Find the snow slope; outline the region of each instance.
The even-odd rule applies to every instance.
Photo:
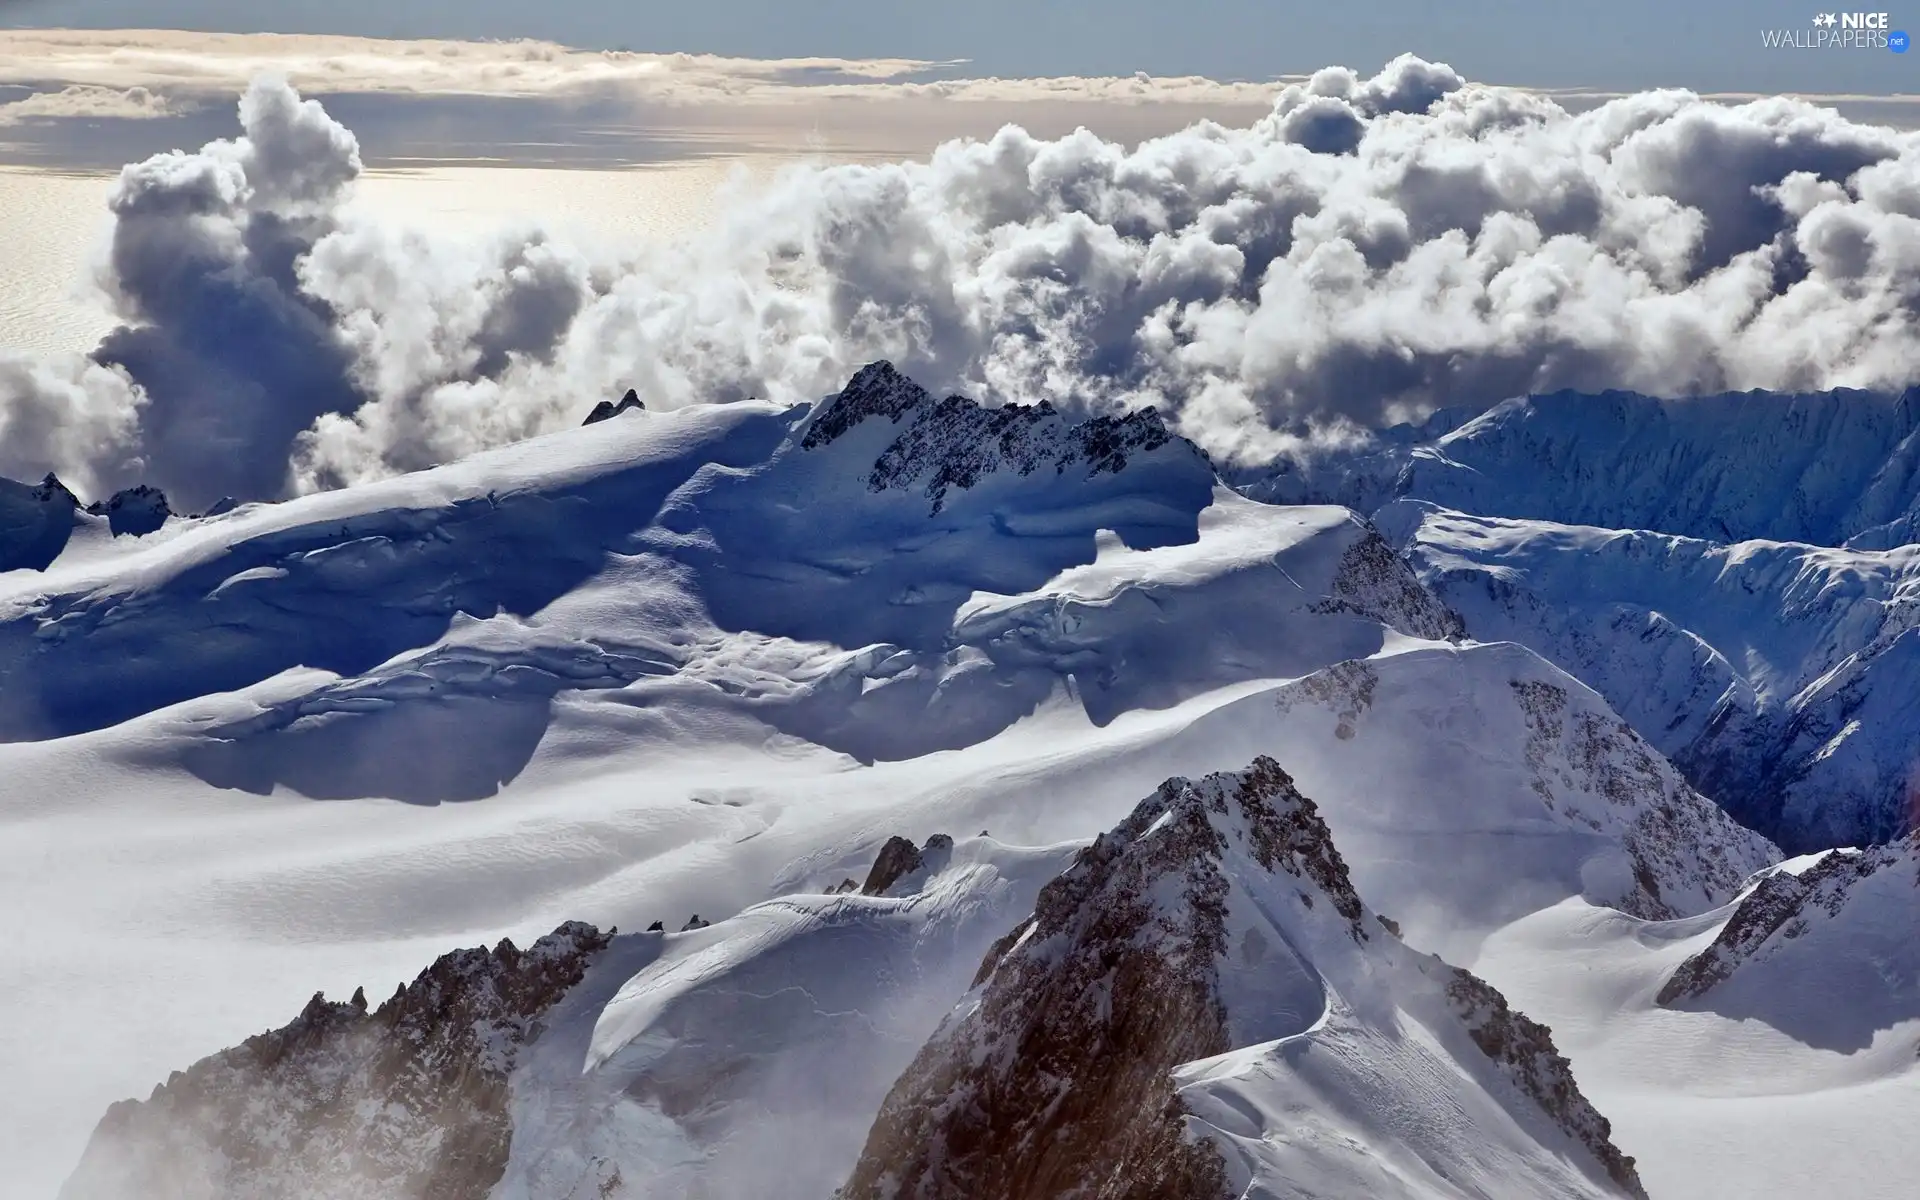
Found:
[[[1521,641],[1600,691],[1625,718],[1736,816],[1794,850],[1881,841],[1909,829],[1917,771],[1914,696],[1920,695],[1920,545],[1872,551],[1755,541],[1726,545],[1676,536],[1474,516],[1404,500],[1378,513],[1378,521],[1406,551],[1422,577],[1480,638]]]

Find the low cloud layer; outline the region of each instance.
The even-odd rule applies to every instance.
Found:
[[[575,422],[591,403],[633,385],[655,410],[705,400],[818,398],[867,360],[887,356],[930,386],[998,400],[1039,398],[1097,411],[1158,404],[1213,453],[1246,459],[1429,409],[1563,387],[1683,394],[1754,388],[1901,387],[1920,380],[1920,140],[1788,98],[1725,106],[1678,90],[1626,96],[1576,114],[1539,95],[1466,84],[1446,67],[1403,57],[1370,79],[1336,67],[1282,89],[1269,114],[1241,129],[1206,123],[1127,149],[1084,132],[1046,141],[1010,127],[989,140],[945,144],[925,162],[804,168],[730,202],[703,237],[622,257],[566,246],[538,233],[476,245],[373,223],[345,204],[360,166],[353,136],[283,83],[254,83],[241,107],[245,137],[128,167],[115,194],[110,288],[127,327],[105,340],[92,372],[0,371],[0,421],[27,411],[51,467],[118,483],[134,470],[195,502],[317,489],[415,468]],[[27,474],[9,444],[0,471]],[[72,411],[64,432],[44,414]]]
[[[1055,101],[1104,103],[1203,104],[1267,103],[1274,85],[1224,82],[1198,77],[928,78],[927,74],[959,65],[906,59],[748,59],[709,55],[583,50],[543,41],[401,41],[328,35],[206,34],[175,30],[112,31],[0,29],[0,84],[45,85],[50,81],[124,95],[134,89],[180,97],[230,95],[266,71],[307,92],[532,98],[618,94],[649,102],[682,105],[765,105],[799,101],[936,99],[966,102],[1020,103]]]

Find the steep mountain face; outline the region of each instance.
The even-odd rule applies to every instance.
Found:
[[[1377,520],[1401,543],[1424,582],[1484,640],[1509,639],[1525,644],[1597,689],[1698,786],[1746,823],[1794,851],[1888,840],[1909,828],[1915,716],[1902,698],[1920,693],[1920,547],[1865,551],[1758,542],[1727,545],[1663,535],[1478,517],[1405,501],[1382,511]]]
[[[1610,1143],[1608,1125],[1583,1099],[1545,1030],[1512,1012],[1489,986],[1432,958],[1412,954],[1361,901],[1319,812],[1272,759],[1259,759],[1244,773],[1170,780],[1041,892],[1033,914],[998,943],[983,962],[975,987],[907,1069],[884,1103],[841,1198],[1221,1197],[1288,1193],[1393,1196],[1644,1195],[1631,1162]],[[1419,1117],[1445,1108],[1453,1128],[1445,1141],[1402,1128],[1332,1148],[1319,1139],[1347,1112],[1405,1111]]]
[[[147,484],[117,492],[106,500],[90,505],[87,510],[90,514],[107,518],[113,536],[144,536],[159,530],[173,514],[164,492]]]
[[[1384,431],[1357,447],[1317,452],[1237,480],[1247,495],[1284,503],[1335,502],[1368,512],[1479,640],[1519,640],[1596,688],[1701,788],[1754,828],[1794,851],[1887,840],[1909,829],[1912,722],[1898,699],[1920,688],[1920,644],[1911,630],[1920,619],[1920,390],[1891,396],[1843,390],[1811,395],[1744,394],[1664,400],[1627,393],[1558,393],[1511,400],[1476,415],[1440,412],[1421,426]]]
[[[54,474],[48,474],[40,484],[33,486],[0,477],[0,572],[19,570],[43,570],[59,557],[71,538],[76,513],[80,506],[77,498]]]
[[[176,1073],[145,1102],[126,1100],[107,1111],[61,1196],[65,1200],[121,1200],[138,1195],[331,1200],[452,1200],[485,1195],[504,1171],[513,1134],[508,1115],[508,1079],[527,1047],[542,1035],[541,1017],[581,981],[611,939],[588,925],[567,924],[522,951],[510,942],[447,954],[373,1012],[360,991],[347,1003],[329,1003],[318,993],[295,1021]]]
[[[1920,539],[1920,392],[1892,395],[1840,390],[1806,395],[1750,393],[1668,400],[1621,392],[1549,394],[1510,400],[1458,425],[1458,414],[1442,414],[1425,428],[1396,431],[1357,449],[1318,454],[1246,481],[1247,494],[1280,503],[1343,503],[1368,513],[1395,499],[1411,498],[1482,515],[1660,532],[1722,542],[1763,539],[1876,550]]]
[[[1656,999],[1663,1006],[1710,1010],[1735,1019],[1764,1021],[1813,1045],[1853,1054],[1871,1047],[1881,1031],[1920,1018],[1920,954],[1911,935],[1916,901],[1920,903],[1920,841],[1911,836],[1894,843],[1862,850],[1835,850],[1765,875],[1738,903],[1711,943],[1682,963],[1665,981]]]

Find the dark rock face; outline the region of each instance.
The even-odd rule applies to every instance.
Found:
[[[347,1003],[328,1002],[318,993],[293,1022],[177,1072],[145,1102],[126,1100],[109,1108],[61,1195],[64,1200],[122,1200],[143,1195],[207,1198],[327,1197],[331,1200],[464,1200],[485,1195],[505,1170],[510,1142],[507,1080],[521,1049],[541,1035],[540,1017],[580,981],[613,934],[570,922],[523,951],[504,940],[492,950],[471,949],[448,953],[372,1013],[361,990]]]
[[[1443,604],[1419,581],[1412,568],[1370,523],[1365,532],[1344,554],[1331,585],[1332,595],[1315,605],[1314,611],[1350,613],[1377,620],[1412,635],[1433,640],[1459,641],[1467,636],[1464,619]]]
[[[1557,1052],[1549,1029],[1512,1008],[1498,990],[1467,971],[1456,969],[1446,993],[1475,1043],[1523,1093],[1532,1098],[1565,1130],[1593,1154],[1611,1178],[1627,1195],[1648,1200],[1632,1158],[1621,1153],[1611,1141],[1611,1125],[1580,1092],[1567,1060]]]
[[[238,507],[238,501],[232,497],[223,497],[210,506],[202,516],[207,517],[214,517],[223,515],[234,510]]]
[[[618,405],[606,400],[600,401],[591,411],[582,424],[589,425],[613,418],[630,411],[645,411],[645,406],[634,389],[629,389]]]
[[[1189,1139],[1171,1069],[1230,1049],[1226,1008],[1217,991],[1216,961],[1226,950],[1226,903],[1230,885],[1219,866],[1230,822],[1262,867],[1312,881],[1363,942],[1362,906],[1317,811],[1273,760],[1261,758],[1244,774],[1169,781],[1117,828],[1101,837],[1040,892],[1034,915],[995,945],[981,967],[977,996],[929,1042],[887,1098],[841,1200],[875,1200],[895,1196],[981,1200],[1043,1200],[1070,1196],[1116,1200],[1194,1200],[1229,1196],[1225,1163],[1212,1144]]]
[[[803,449],[811,450],[830,444],[870,417],[883,417],[897,424],[903,416],[931,400],[931,394],[895,369],[890,362],[880,361],[868,365],[857,372],[842,391],[829,402],[813,421],[801,443]]]
[[[863,895],[876,896],[885,895],[904,878],[923,869],[937,871],[946,865],[953,848],[953,840],[948,834],[934,834],[929,837],[924,847],[916,848],[906,837],[892,836],[883,846],[864,884],[859,889]]]
[[[864,895],[881,895],[901,877],[919,868],[921,864],[919,851],[910,840],[896,835],[889,838],[882,848],[861,890]]]
[[[703,919],[697,914],[693,914],[685,925],[681,928],[680,932],[687,932],[709,927],[712,923]]]
[[[109,500],[88,505],[87,511],[94,515],[108,517],[110,531],[115,535],[143,536],[158,531],[173,514],[162,490],[146,485],[141,485],[115,493]]]
[[[1132,455],[1156,450],[1177,440],[1154,409],[1069,423],[1047,400],[1034,405],[1009,404],[993,409],[958,395],[939,400],[884,361],[865,366],[817,415],[802,441],[803,449],[817,449],[838,440],[864,421],[878,417],[907,427],[877,457],[867,483],[872,492],[919,489],[931,503],[931,514],[941,513],[951,489],[969,489],[986,476],[1003,471],[1026,477],[1050,467],[1056,475],[1081,465],[1089,476],[1122,471]]]
[[[0,571],[20,569],[45,570],[64,550],[72,534],[75,514],[81,508],[77,497],[51,472],[37,485],[29,485],[0,477]]]
[[[53,473],[48,473],[40,484],[31,489],[31,495],[35,501],[70,511],[79,506],[79,501],[73,492]]]
[[[1833,852],[1797,876],[1782,870],[1767,876],[1742,899],[1712,944],[1680,965],[1656,995],[1656,1003],[1672,1007],[1704,995],[1757,955],[1772,939],[1798,937],[1806,923],[1806,915],[1817,910],[1834,917],[1845,906],[1852,885],[1920,849],[1920,833],[1899,842],[1855,853]]]

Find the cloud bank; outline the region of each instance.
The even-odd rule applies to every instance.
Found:
[[[1272,84],[1223,82],[1201,77],[1107,77],[914,79],[959,64],[906,59],[750,59],[708,55],[583,50],[543,41],[392,40],[328,35],[207,34],[175,30],[0,30],[0,84],[43,85],[53,81],[103,92],[147,92],[183,97],[229,96],[266,71],[309,93],[532,98],[619,94],[654,103],[681,105],[767,105],[799,101],[936,99],[966,102],[1021,103],[1052,101],[1169,104],[1268,104],[1276,87]]]
[[[1645,92],[1572,114],[1545,96],[1468,84],[1445,66],[1403,56],[1369,79],[1336,67],[1282,89],[1267,115],[1241,129],[1209,122],[1127,149],[1083,132],[1047,141],[1010,127],[988,140],[946,143],[924,162],[799,168],[732,200],[705,236],[620,258],[588,253],[536,233],[475,246],[369,222],[345,206],[360,164],[352,135],[282,82],[255,82],[240,107],[245,136],[126,168],[115,195],[110,288],[125,322],[81,373],[0,373],[0,413],[30,412],[49,466],[114,481],[135,468],[190,502],[318,489],[415,468],[576,422],[593,402],[635,386],[652,409],[749,397],[807,401],[835,389],[859,363],[886,356],[933,388],[1106,411],[1157,404],[1216,456],[1258,461],[1309,438],[1530,391],[1619,387],[1672,395],[1748,389],[1898,388],[1920,380],[1920,141],[1789,98],[1724,106],[1682,91]],[[46,412],[72,411],[71,428],[48,432]],[[22,473],[10,446],[0,470]]]

